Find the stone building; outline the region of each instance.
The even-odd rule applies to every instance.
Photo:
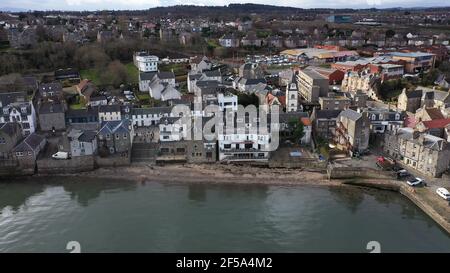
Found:
[[[98,148],[107,149],[110,154],[123,153],[131,151],[134,133],[133,127],[130,121],[126,119],[122,120],[108,121],[103,122],[98,134]]]
[[[328,93],[329,89],[329,83],[328,79],[319,73],[312,69],[306,69],[299,72],[297,76],[297,82],[299,89],[299,93],[306,101],[310,102],[317,103],[320,97],[326,97]]]
[[[412,128],[400,128],[400,129],[389,132],[385,134],[384,145],[383,149],[386,154],[405,165],[416,170],[424,175],[432,177],[438,177],[448,169],[450,160],[450,150],[446,140],[432,135],[416,131]]]
[[[359,113],[350,109],[341,112],[337,119],[335,136],[334,141],[337,146],[337,148],[348,152],[352,155],[355,152],[360,152],[364,151],[368,149],[369,141],[369,129],[370,125],[368,116],[364,113]]]
[[[0,124],[0,158],[2,159],[6,159],[11,157],[11,151],[17,144],[22,138],[22,131],[20,125],[16,123],[9,122],[7,123]]]
[[[335,135],[336,125],[336,121],[338,116],[341,112],[341,110],[319,110],[316,108],[314,108],[311,117],[313,134],[316,139],[318,138],[322,139],[326,141],[331,141]]]
[[[402,92],[399,96],[397,106],[398,110],[403,111],[414,113],[421,107],[422,95],[422,90],[416,90],[408,91],[404,88]]]
[[[41,131],[52,131],[63,130],[66,128],[65,115],[67,108],[66,104],[63,102],[44,102],[39,104],[38,113],[38,118]]]

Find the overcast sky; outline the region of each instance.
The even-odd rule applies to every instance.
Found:
[[[251,3],[298,7],[303,8],[362,8],[375,7],[379,8],[396,7],[446,6],[450,5],[450,0],[349,0],[279,0],[274,2],[273,0],[0,0],[0,8],[8,7],[9,8],[15,8],[35,10],[90,10],[113,9],[145,9],[158,6],[169,6],[182,4],[209,5],[226,5],[230,3]]]

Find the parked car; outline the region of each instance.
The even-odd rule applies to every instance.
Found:
[[[408,174],[407,170],[403,169],[401,169],[397,171],[397,177],[400,178],[407,177],[409,176],[409,172]]]
[[[70,157],[68,152],[63,152],[59,151],[51,156],[53,157],[51,158],[55,159],[59,159],[63,160],[71,158]]]
[[[438,188],[436,191],[436,193],[444,199],[448,201],[450,201],[450,193],[447,189],[443,188]]]
[[[421,185],[424,181],[423,179],[419,178],[415,178],[407,180],[406,184],[407,183],[410,186],[417,186]]]

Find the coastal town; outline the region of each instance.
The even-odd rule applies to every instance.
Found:
[[[254,173],[271,171],[299,175],[303,172],[319,173],[330,179],[351,179],[392,180],[413,193],[420,193],[449,227],[450,171],[450,8],[411,10],[312,10],[255,5],[233,4],[215,11],[200,7],[157,8],[152,11],[44,12],[0,12],[0,173],[2,177],[73,174],[132,166],[166,167],[180,173],[184,166],[201,166],[206,170]],[[257,109],[257,116],[238,114],[241,106]],[[216,127],[206,133],[203,125],[216,120]],[[232,121],[232,130],[220,130],[219,126],[228,124]],[[199,120],[203,127],[191,126]],[[202,138],[192,137],[201,130]]]

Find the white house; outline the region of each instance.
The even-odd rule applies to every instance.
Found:
[[[162,82],[158,80],[155,80],[150,84],[149,89],[149,93],[152,98],[159,100],[165,101],[173,99],[180,99],[181,97],[181,93],[177,90],[176,90],[174,86],[165,82]]]
[[[149,92],[150,85],[155,82],[158,83],[166,83],[170,85],[175,86],[176,84],[175,78],[175,74],[172,72],[143,72],[139,74],[139,90],[142,92]]]
[[[187,138],[187,124],[183,124],[180,119],[180,117],[165,117],[160,120],[159,129],[160,142],[176,141],[179,141]]]
[[[101,123],[105,121],[118,121],[122,120],[121,109],[120,105],[102,105],[98,107],[98,111],[99,121]]]
[[[29,135],[35,132],[36,130],[37,121],[35,109],[31,101],[27,101],[26,94],[23,92],[13,92],[11,93],[4,93],[0,94],[0,106],[1,112],[0,119],[0,123],[13,122],[17,122],[21,124],[22,130],[24,135]]]
[[[159,60],[158,56],[150,55],[146,52],[138,52],[134,54],[134,63],[140,72],[154,72],[158,71],[158,64]]]
[[[67,135],[69,139],[70,145],[70,153],[72,157],[91,155],[95,154],[97,151],[97,140],[96,135],[98,134],[94,131],[84,131],[73,129]]]
[[[219,93],[217,97],[220,110],[223,111],[230,109],[233,111],[237,111],[238,109],[238,97],[235,95],[231,93],[227,92],[228,93]]]
[[[222,130],[218,130],[219,161],[267,161],[269,158],[270,130],[262,130],[258,127],[260,121],[258,117],[251,117],[241,118],[234,113],[231,113],[229,117],[224,117],[224,119],[219,121],[219,127],[224,129]],[[226,130],[226,126],[230,126],[230,128],[235,128],[235,130]]]
[[[166,117],[170,117],[172,116],[171,111],[172,111],[172,107],[153,107],[151,108],[133,108],[131,111],[132,122],[133,126],[140,127],[146,127],[154,125],[158,125],[160,122],[161,118]]]

